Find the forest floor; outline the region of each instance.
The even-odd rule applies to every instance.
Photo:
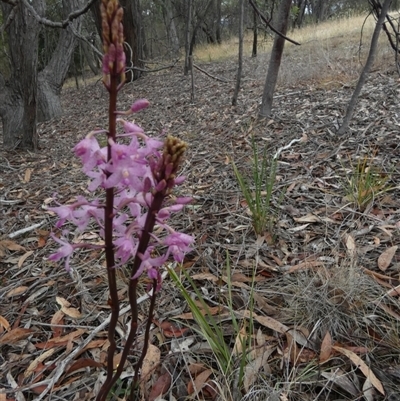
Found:
[[[148,356],[154,366],[142,385],[143,394],[153,401],[156,387],[166,380],[165,400],[206,399],[217,400],[400,400],[400,289],[400,209],[400,81],[394,70],[374,70],[363,90],[347,136],[335,135],[354,87],[357,71],[343,83],[332,77],[328,85],[305,79],[281,81],[274,100],[273,118],[265,122],[256,119],[265,77],[266,58],[245,59],[242,86],[236,108],[231,105],[236,69],[235,60],[200,65],[217,80],[195,69],[195,99],[190,102],[191,80],[177,67],[147,75],[124,88],[119,99],[120,109],[125,109],[136,99],[146,97],[152,105],[135,118],[148,134],[157,136],[163,129],[184,139],[190,144],[182,171],[188,178],[178,192],[193,197],[194,202],[172,220],[172,225],[196,238],[195,246],[183,264],[203,295],[232,352],[232,371],[223,373],[179,290],[167,275],[158,299],[151,339],[160,357]],[[62,266],[46,259],[57,246],[49,236],[57,219],[46,208],[53,204],[55,192],[60,203],[72,202],[79,194],[89,195],[81,168],[70,149],[90,131],[106,125],[107,94],[99,80],[79,89],[69,88],[63,92],[64,117],[39,125],[40,149],[38,153],[1,152],[0,160],[0,300],[0,399],[31,400],[92,400],[104,377],[107,342],[106,325],[96,332],[109,316],[107,284],[103,256],[85,250],[72,259],[73,273],[67,273]],[[272,228],[259,237],[254,234],[248,208],[235,178],[231,163],[232,159],[246,176],[251,173],[252,135],[260,151],[267,146],[269,156],[299,138],[280,154],[271,208]],[[364,161],[387,190],[360,208],[349,198],[349,183],[359,169],[365,177]],[[236,348],[254,323],[243,383],[237,384],[241,352]],[[133,352],[112,399],[123,399],[137,353]],[[122,309],[128,304],[126,290],[127,277],[121,269],[118,284]],[[123,342],[130,316],[128,312],[119,319],[118,342]],[[100,237],[94,226],[82,238],[96,242]],[[36,229],[11,237],[14,232],[38,224]],[[147,300],[141,304],[140,318],[145,322]],[[232,324],[232,307],[239,326],[239,332]],[[306,64],[298,70],[299,75],[308,73]],[[184,285],[195,294],[183,276]]]

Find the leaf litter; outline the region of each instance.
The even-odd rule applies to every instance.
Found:
[[[128,106],[135,98],[146,97],[153,106],[138,115],[136,121],[149,133],[155,136],[165,129],[189,142],[189,152],[182,171],[188,178],[182,193],[190,193],[194,200],[173,224],[196,237],[196,247],[183,264],[202,293],[211,313],[226,334],[225,338],[235,358],[248,351],[243,384],[236,389],[236,397],[249,397],[261,388],[278,391],[280,399],[351,399],[363,393],[366,399],[398,399],[400,374],[400,254],[397,247],[400,242],[400,122],[398,102],[400,83],[389,70],[372,73],[365,87],[347,137],[336,137],[334,131],[352,92],[352,85],[330,88],[313,84],[280,87],[276,93],[273,118],[266,123],[255,119],[265,78],[254,60],[247,60],[237,107],[231,107],[231,82],[236,71],[234,61],[200,65],[212,75],[223,76],[227,83],[195,71],[195,103],[190,104],[190,80],[177,68],[147,76],[125,87],[119,102]],[[0,396],[7,392],[9,399],[36,399],[50,385],[54,396],[64,400],[94,399],[100,372],[106,368],[108,295],[103,257],[96,251],[82,251],[74,257],[72,274],[46,260],[55,245],[48,240],[55,216],[46,209],[57,192],[59,202],[71,201],[86,190],[79,163],[72,156],[71,147],[91,129],[105,125],[107,95],[100,82],[88,83],[83,91],[68,88],[63,92],[64,117],[38,125],[41,149],[37,154],[0,151],[1,155],[0,287]],[[223,399],[227,380],[218,369],[179,291],[166,277],[158,305],[146,365],[146,375],[140,387],[148,398],[185,399],[193,395],[199,399]],[[231,159],[244,174],[251,171],[251,138],[253,134],[261,151],[266,145],[271,156],[295,139],[304,138],[280,153],[272,203],[274,223],[272,232],[266,232],[262,241],[253,234],[248,210],[233,173]],[[345,183],[349,173],[358,161],[370,156],[383,174],[389,175],[392,190],[377,198],[361,212],[349,199]],[[241,350],[229,315],[227,284],[232,283],[232,305],[237,321],[248,322],[252,318],[257,335],[250,341],[249,350]],[[129,279],[122,268],[118,275],[122,311],[118,327],[118,341],[124,342],[129,321],[127,294],[123,289]],[[137,355],[134,349],[127,362],[125,380],[130,381]],[[226,268],[228,254],[233,277],[227,281]],[[144,322],[148,303],[142,302],[140,314]],[[89,232],[93,241],[99,239],[94,226]],[[142,347],[144,337],[138,336],[137,347]],[[119,386],[121,396],[127,384]]]

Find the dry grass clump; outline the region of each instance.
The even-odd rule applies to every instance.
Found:
[[[336,266],[321,268],[316,271],[307,271],[293,275],[283,276],[280,290],[285,303],[282,312],[283,318],[289,325],[298,325],[311,328],[318,324],[321,330],[329,330],[333,336],[349,335],[348,330],[354,329],[365,314],[365,310],[379,295],[375,290],[379,290],[372,279],[362,273],[359,267],[355,266],[349,260]]]
[[[264,297],[273,299],[277,306],[281,303],[278,320],[304,334],[306,348],[321,352],[322,343],[326,334],[330,335],[333,345],[352,349],[364,359],[363,354],[368,352],[368,365],[377,373],[396,362],[388,359],[387,349],[400,350],[400,341],[398,336],[400,324],[395,315],[391,315],[388,310],[397,310],[399,305],[397,299],[387,296],[382,286],[364,272],[355,259],[347,258],[338,264],[308,271],[289,274],[268,283],[268,288],[261,291]],[[316,360],[303,361],[299,359],[297,363],[281,361],[280,375],[260,376],[254,388],[254,395],[262,388],[279,389],[281,394],[291,400],[305,400],[305,393],[310,396],[309,400],[324,399],[334,399],[337,395],[349,400],[348,395],[341,385],[339,379],[330,380],[333,371],[345,373],[351,380],[363,380],[361,376],[357,379],[358,374],[346,358],[332,356],[328,362],[320,363]],[[396,384],[388,382],[386,388],[396,388]],[[394,359],[398,358],[397,351],[392,354]],[[268,396],[261,399],[259,400],[269,400]]]

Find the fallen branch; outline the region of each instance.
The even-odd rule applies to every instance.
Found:
[[[9,234],[8,237],[12,239],[20,235],[24,234],[42,226],[45,222],[46,221],[42,221],[42,222],[35,224],[29,227],[24,228],[14,232],[14,233]]]
[[[214,76],[202,69],[198,66],[193,63],[193,65],[196,69],[200,71],[209,77],[216,80],[226,83],[230,82],[229,81],[225,79]]]
[[[276,160],[280,155],[282,151],[287,149],[291,147],[294,143],[301,142],[305,142],[307,139],[307,137],[304,133],[302,137],[303,138],[298,139],[294,139],[288,144],[278,149],[274,156],[273,155],[273,160]]]

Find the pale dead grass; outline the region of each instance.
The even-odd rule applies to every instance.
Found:
[[[101,79],[101,75],[94,76],[91,72],[85,72],[86,77],[84,79],[81,74],[77,79],[78,83],[80,89],[84,88],[89,85],[91,85],[95,83]],[[70,77],[65,80],[63,84],[63,89],[77,88],[76,87],[76,80],[74,77]]]
[[[297,47],[290,42],[286,43],[280,71],[278,84],[287,87],[302,85],[310,85],[327,89],[355,83],[368,55],[370,42],[376,22],[372,16],[366,19],[365,16],[354,16],[337,20],[332,20],[317,24],[309,25],[301,29],[289,32],[288,36],[302,45]],[[195,62],[218,62],[237,58],[238,48],[238,38],[232,38],[221,45],[205,45],[195,48]],[[267,72],[273,39],[268,36],[264,39],[262,33],[259,37],[258,50],[257,77],[264,79]],[[386,70],[394,65],[394,56],[385,34],[381,32],[379,46],[373,69]],[[247,33],[244,40],[244,54],[245,60],[251,57],[252,43],[252,33]]]

